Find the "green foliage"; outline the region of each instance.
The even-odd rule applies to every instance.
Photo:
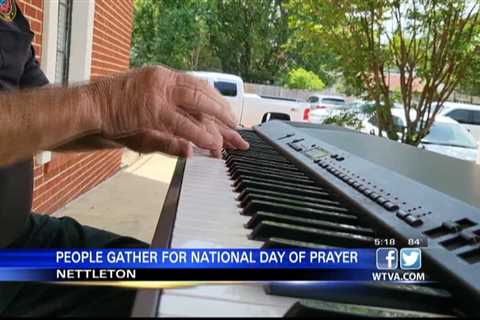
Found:
[[[314,73],[306,70],[302,68],[292,69],[287,75],[285,80],[284,78],[284,83],[288,88],[297,89],[309,90],[314,91],[319,91],[324,89],[325,85],[323,81]]]
[[[290,21],[300,38],[311,43],[322,42],[333,51],[336,58],[334,62],[335,69],[342,74],[343,80],[341,87],[344,91],[357,94],[364,93],[367,99],[375,101],[380,132],[385,131],[390,139],[398,139],[390,109],[394,102],[399,99],[404,106],[407,124],[403,142],[416,145],[426,135],[443,103],[458,85],[463,83],[466,89],[471,90],[476,68],[471,66],[480,51],[479,22],[479,1],[425,0],[381,0],[377,1],[357,0],[333,0],[313,1],[291,0],[287,6],[294,17]],[[392,93],[387,80],[387,74],[390,69],[396,69],[400,75],[400,91]],[[417,84],[419,80],[422,85],[419,90]]]
[[[332,62],[335,58],[322,42],[311,42],[298,36],[289,21],[292,17],[288,5],[289,0],[258,0],[254,1],[236,0],[135,0],[135,11],[131,65],[136,66],[147,64],[166,64],[179,69],[220,71],[239,75],[247,81],[261,83],[277,83],[292,69],[303,68],[311,71],[320,76],[324,83],[331,84],[335,81],[330,71]]]
[[[347,111],[340,114],[333,115],[327,118],[323,121],[323,124],[331,124],[343,127],[347,127],[352,129],[359,130],[363,128],[362,121],[360,117],[358,112],[351,111]]]
[[[165,64],[178,69],[197,69],[207,65],[212,69],[218,68],[219,64],[208,48],[208,33],[206,20],[203,18],[208,10],[208,1],[186,0],[179,2],[172,0],[135,0],[135,7],[131,62],[133,66],[140,66],[146,64]]]

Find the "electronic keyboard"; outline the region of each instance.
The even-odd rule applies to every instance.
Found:
[[[480,170],[477,165],[385,139],[338,127],[279,121],[270,121],[249,129],[238,130],[251,146],[247,151],[224,151],[224,159],[212,159],[199,150],[192,159],[178,161],[151,247],[194,248],[328,248],[336,247],[373,248],[380,246],[422,247],[423,269],[434,282],[424,285],[381,283],[330,285],[323,283],[298,283],[294,282],[211,284],[178,289],[154,290],[139,290],[132,315],[137,316],[289,316],[301,315],[386,316],[458,316],[479,314],[475,307],[480,299]]]

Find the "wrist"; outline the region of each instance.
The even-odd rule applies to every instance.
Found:
[[[82,100],[86,102],[84,107],[86,111],[87,125],[89,129],[93,131],[102,133],[104,130],[105,114],[105,110],[110,109],[108,105],[111,104],[111,99],[107,99],[110,92],[111,84],[109,85],[110,79],[101,79],[88,84],[87,86],[81,87],[81,92],[80,92]]]

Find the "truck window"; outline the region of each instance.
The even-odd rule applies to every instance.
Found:
[[[469,110],[457,109],[448,113],[447,116],[455,120],[460,123],[464,124],[468,124],[472,122],[472,115],[470,111]]]
[[[223,81],[216,81],[214,82],[214,86],[223,96],[232,97],[238,96],[237,95],[237,88],[236,83],[234,83]]]
[[[472,124],[476,125],[480,125],[480,111],[473,111],[472,109],[473,119]]]

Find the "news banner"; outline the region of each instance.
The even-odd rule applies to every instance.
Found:
[[[75,281],[293,281],[365,281],[428,282],[432,281],[422,270],[422,253],[420,248],[402,248],[387,247],[374,249],[322,249],[318,250],[298,249],[100,249],[18,250],[0,250],[0,281],[46,281],[50,282]]]

